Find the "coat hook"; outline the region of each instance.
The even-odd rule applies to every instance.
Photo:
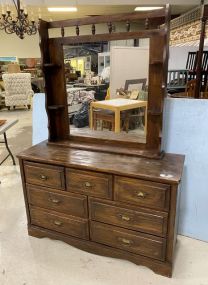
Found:
[[[92,26],[92,35],[95,35],[96,30],[95,25],[94,23]]]
[[[79,26],[77,24],[76,29],[76,35],[79,36],[79,32],[81,32],[79,30]]]
[[[108,27],[109,33],[112,33],[112,23],[110,23],[112,22],[108,23]]]
[[[130,21],[127,21],[126,24],[126,29],[128,33],[130,30]]]
[[[145,29],[149,29],[149,19],[147,17],[145,20]]]
[[[61,28],[61,36],[64,37],[65,35],[65,31],[63,25]]]

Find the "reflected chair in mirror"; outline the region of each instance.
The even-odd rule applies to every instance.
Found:
[[[5,89],[4,95],[5,97],[5,105],[9,111],[11,107],[15,108],[17,106],[23,106],[21,105],[27,106],[29,110],[31,106],[31,100],[34,93],[31,86],[31,74],[27,73],[13,73],[9,74],[3,74],[2,78],[3,78]]]
[[[186,86],[185,95],[185,96],[189,97],[193,97],[193,99],[195,95],[196,83],[196,79],[194,79],[189,81],[188,81]]]

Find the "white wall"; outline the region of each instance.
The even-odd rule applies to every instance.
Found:
[[[125,47],[119,46],[121,47],[111,47],[111,52],[110,54],[111,58],[111,62],[110,69],[111,67],[110,82],[110,92],[112,99],[116,94],[116,89],[120,88],[124,88],[125,82],[127,80],[136,79],[147,78],[147,85],[148,83],[149,58],[149,49],[145,47],[146,48],[134,47]]]
[[[40,56],[39,42],[39,38],[38,34],[37,34],[33,36],[26,36],[24,40],[19,39],[16,35],[12,34],[13,35],[7,35],[4,31],[0,31],[0,56],[16,56],[19,58],[28,58],[26,57],[33,58],[39,58]]]

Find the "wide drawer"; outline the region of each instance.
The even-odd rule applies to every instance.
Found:
[[[31,184],[45,186],[49,187],[63,190],[65,189],[64,176],[64,168],[50,165],[47,165],[29,162],[25,162],[24,165],[26,183],[30,183]]]
[[[66,169],[66,182],[67,190],[73,192],[80,193],[97,197],[100,197],[110,199],[112,198],[112,176],[110,175],[99,173],[87,171],[71,169]]]
[[[91,219],[97,221],[130,229],[148,233],[160,236],[166,236],[167,230],[167,222],[168,214],[152,210],[146,211],[146,213],[144,209],[138,210],[127,209],[123,207],[115,206],[116,203],[112,203],[113,205],[108,204],[104,203],[100,200],[96,199],[90,199],[90,213]]]
[[[87,205],[87,197],[81,195],[70,193],[64,194],[60,194],[54,191],[54,189],[51,189],[38,186],[28,185],[27,183],[27,188],[28,200],[30,204],[39,207],[53,210],[64,213],[69,215],[76,216],[83,218],[87,218],[88,216]]]
[[[91,222],[91,230],[90,228],[91,235],[91,239],[96,242],[124,250],[126,251],[164,261],[165,257],[166,240],[162,238],[150,236],[150,235],[140,233],[124,229],[117,227],[104,224],[96,222]]]
[[[31,207],[30,210],[31,220],[31,224],[55,231],[58,232],[83,239],[89,239],[89,237],[88,220],[86,220],[69,216],[63,216],[63,213],[61,216],[57,213],[48,211],[33,207]]]
[[[115,197],[114,195],[115,200],[123,202],[137,205],[147,207],[149,207],[161,210],[169,210],[169,204],[170,186],[164,184],[146,181],[136,179],[116,176],[115,179]]]

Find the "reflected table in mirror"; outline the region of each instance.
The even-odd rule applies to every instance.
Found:
[[[96,109],[101,109],[113,111],[115,114],[115,133],[120,133],[120,125],[121,111],[134,110],[132,109],[143,108],[145,109],[145,113],[144,118],[145,116],[144,131],[146,136],[147,128],[147,101],[136,100],[117,98],[117,99],[113,99],[95,102],[92,102],[90,106],[90,128],[93,129],[94,122],[93,121],[93,110]]]

